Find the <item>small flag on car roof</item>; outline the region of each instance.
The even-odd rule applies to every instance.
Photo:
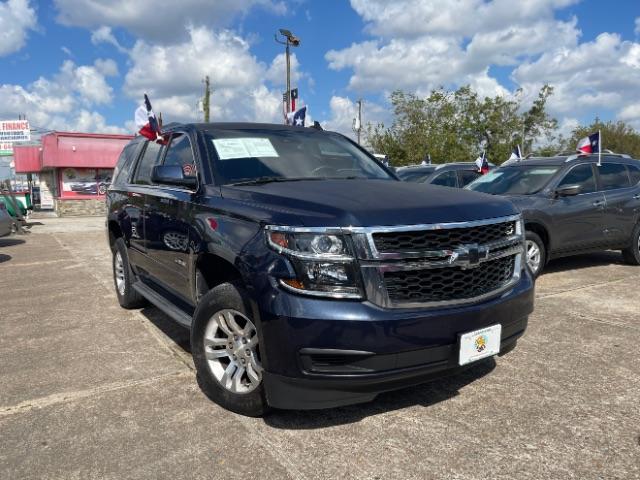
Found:
[[[580,153],[584,154],[588,154],[597,153],[600,149],[600,133],[599,131],[581,139],[578,143],[576,150]]]
[[[306,105],[293,112],[287,113],[287,123],[294,126],[300,126],[305,127],[305,121],[307,109]]]
[[[478,168],[478,172],[484,175],[485,174],[489,172],[489,165],[488,161],[486,157],[486,153],[484,150],[481,157],[480,155],[475,161],[475,163]]]
[[[522,160],[522,156],[521,152],[520,145],[517,145],[513,150],[508,160],[515,160],[519,161]]]
[[[583,155],[587,155],[597,153],[599,157],[598,164],[599,166],[601,163],[601,130],[581,139],[578,143],[576,149],[579,154]]]
[[[162,140],[160,125],[152,108],[148,95],[145,92],[144,97],[144,105],[139,106],[135,113],[135,119],[136,127],[139,128],[139,133],[150,140]]]

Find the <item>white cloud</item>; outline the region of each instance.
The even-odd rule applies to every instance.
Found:
[[[514,70],[513,79],[531,94],[546,82],[555,87],[554,95],[549,99],[549,109],[556,114],[573,116],[588,113],[601,116],[608,111],[620,111],[620,115],[624,112],[624,120],[639,120],[640,116],[633,117],[630,110],[624,110],[629,104],[640,102],[640,44],[622,40],[618,34],[602,33],[594,41],[582,43],[575,48],[561,48],[545,53],[537,60],[523,63]]]
[[[191,121],[202,117],[196,107],[203,93],[202,79],[209,74],[212,91],[211,99],[211,117],[213,121],[232,120],[280,122],[282,118],[282,98],[281,89],[284,82],[284,61],[282,55],[276,56],[269,66],[261,62],[250,52],[248,42],[230,30],[213,31],[205,27],[189,27],[189,39],[174,45],[153,44],[139,39],[130,52],[131,67],[125,77],[124,91],[134,100],[140,101],[144,92],[149,92],[155,110],[163,112],[164,121]],[[301,72],[297,57],[292,55],[292,78],[296,80],[308,76]]]
[[[505,89],[489,76],[489,65],[516,65],[522,60],[559,46],[574,47],[580,33],[576,26],[577,20],[573,18],[566,22],[554,19],[554,9],[574,2],[574,0],[522,0],[515,9],[508,0],[403,0],[392,2],[377,0],[352,0],[352,5],[368,24],[367,29],[380,38],[353,44],[342,50],[331,50],[325,56],[333,70],[353,69],[348,88],[359,92],[401,89],[425,93],[440,86],[454,87],[468,82],[487,93],[506,93]]]
[[[461,37],[469,37],[477,33],[490,32],[521,23],[525,20],[533,20],[552,16],[555,9],[576,3],[580,0],[520,0],[515,6],[512,0],[396,0],[392,2],[385,0],[351,0],[351,5],[368,24],[368,30],[374,34],[384,37],[396,37],[411,38],[426,35],[440,35]]]
[[[107,26],[102,25],[97,29],[92,32],[91,37],[91,41],[93,45],[98,45],[102,43],[106,43],[114,46],[119,52],[124,53],[128,53],[127,49],[123,47],[115,37],[112,32],[111,28]]]
[[[24,113],[33,125],[40,128],[79,131],[122,132],[122,128],[107,124],[105,118],[99,113],[90,109],[98,105],[108,104],[112,101],[113,93],[112,87],[108,85],[105,77],[116,73],[113,61],[99,59],[92,65],[77,65],[69,59],[63,62],[59,72],[50,78],[41,77],[27,86],[5,84],[0,86],[0,118],[12,118]]]
[[[271,0],[236,0],[232,1],[186,0],[175,2],[151,0],[54,0],[58,13],[58,21],[65,25],[90,28],[99,27],[121,27],[127,29],[133,36],[167,44],[183,40],[186,36],[186,28],[193,25],[200,26],[211,24],[222,25],[237,15],[245,13],[251,8],[257,5],[278,14],[285,14],[286,8],[283,2]]]
[[[29,0],[7,0],[9,1],[0,3],[0,56],[4,56],[18,51],[25,45],[27,37],[27,31],[36,29],[37,23],[36,12],[30,5]]]
[[[635,27],[634,32],[636,35],[640,35],[640,17],[637,17],[635,20]]]

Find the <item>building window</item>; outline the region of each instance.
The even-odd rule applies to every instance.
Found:
[[[60,198],[77,198],[100,197],[104,196],[108,187],[111,183],[113,170],[109,169],[64,168],[60,172]]]

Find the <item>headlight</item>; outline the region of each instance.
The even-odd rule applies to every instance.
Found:
[[[311,232],[293,228],[270,226],[266,228],[267,242],[271,248],[288,257],[296,273],[296,278],[283,278],[279,279],[280,284],[290,290],[303,294],[336,298],[362,298],[362,291],[358,272],[349,236],[341,233],[323,232]]]

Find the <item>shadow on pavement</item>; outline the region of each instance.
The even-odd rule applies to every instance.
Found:
[[[189,330],[183,327],[174,321],[160,310],[151,306],[149,306],[142,309],[141,313],[177,345],[190,355],[190,334]]]
[[[2,247],[6,247],[13,246],[25,243],[25,240],[16,238],[0,238],[0,248]]]
[[[417,405],[427,408],[438,403],[457,396],[460,389],[490,373],[496,366],[495,360],[491,358],[459,374],[431,381],[424,384],[381,394],[370,403],[349,406],[323,410],[295,411],[275,411],[263,419],[266,424],[274,428],[283,429],[306,430],[324,428],[358,422],[364,418]]]
[[[0,263],[3,263],[10,260],[12,257],[9,255],[4,254],[0,254]]]
[[[620,252],[614,251],[604,251],[595,253],[580,255],[552,260],[545,268],[542,274],[567,271],[593,267],[612,265],[626,265]]]

